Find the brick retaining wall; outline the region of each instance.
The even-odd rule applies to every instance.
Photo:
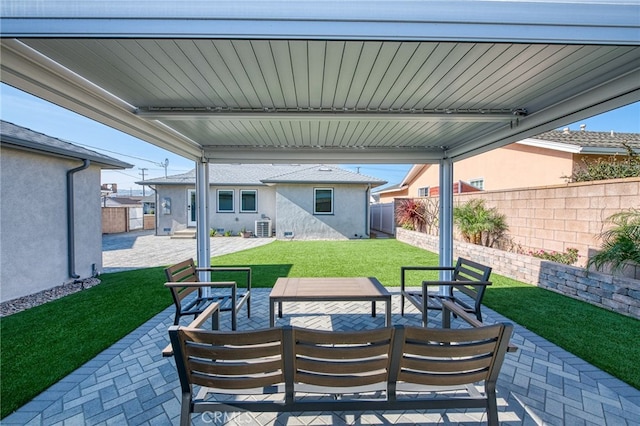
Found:
[[[492,266],[493,270],[498,274],[560,293],[624,315],[640,319],[640,280],[595,272],[587,272],[584,268],[571,266],[543,260],[535,257],[504,251],[482,246],[456,241],[454,249],[454,258],[459,256]],[[438,237],[396,227],[396,240],[437,253],[438,249]]]

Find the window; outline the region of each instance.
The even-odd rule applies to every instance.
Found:
[[[429,187],[420,187],[422,188],[418,188],[418,196],[421,197],[428,197],[429,195]]]
[[[256,190],[241,190],[241,201],[240,212],[257,212],[257,194]]]
[[[480,179],[474,179],[469,181],[470,185],[475,187],[481,190],[484,190],[484,179],[482,178],[478,178]]]
[[[218,203],[218,207],[217,212],[234,212],[234,190],[218,190],[217,193]]]
[[[333,214],[333,188],[314,188],[314,214]]]

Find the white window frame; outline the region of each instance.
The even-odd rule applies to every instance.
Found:
[[[239,211],[241,213],[256,213],[258,210],[258,194],[257,190],[253,189],[251,190],[240,190]],[[243,208],[243,195],[246,194],[250,194],[248,193],[252,193],[254,194],[255,204],[255,208],[252,210],[247,210]]]
[[[418,188],[418,197],[427,197],[429,196],[430,188],[429,186],[425,186],[427,187],[422,187]]]
[[[481,190],[484,190],[484,178],[477,178],[469,180],[469,184]],[[480,186],[479,186],[473,183],[477,183],[478,181],[480,184]]]
[[[235,211],[235,191],[232,189],[219,189],[217,190],[216,199],[216,212],[219,213],[234,213]],[[229,193],[231,193],[231,210],[222,210],[220,207],[220,195],[222,192]]]
[[[324,187],[314,188],[313,209],[314,215],[330,215],[334,214],[334,188]],[[330,191],[330,196],[331,208],[329,212],[318,212],[317,209],[318,195],[317,195],[319,191]]]

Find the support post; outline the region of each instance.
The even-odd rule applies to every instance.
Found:
[[[196,165],[196,230],[197,252],[197,263],[199,267],[210,267],[210,250],[209,221],[208,209],[209,203],[209,173],[208,164],[203,157]],[[199,272],[199,279],[202,281],[210,281],[210,272]]]
[[[439,175],[440,184],[439,197],[439,214],[440,218],[439,223],[439,266],[450,267],[453,263],[453,161],[449,158],[444,158],[440,160]],[[447,281],[451,279],[451,271],[441,271],[439,280]],[[440,289],[441,294],[445,295],[446,286],[442,286]]]

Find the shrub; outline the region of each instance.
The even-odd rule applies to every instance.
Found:
[[[554,251],[550,252],[547,252],[543,250],[534,251],[530,252],[531,256],[538,258],[568,265],[571,265],[577,262],[579,256],[578,253],[578,249],[574,248],[569,248],[564,252],[558,252]]]
[[[594,266],[598,270],[602,268],[606,265],[610,265],[613,272],[623,269],[626,263],[630,262],[640,265],[640,209],[631,209],[617,213],[607,218],[607,222],[613,225],[610,229],[601,233],[599,237],[603,240],[600,252],[590,258],[587,263],[587,267]]]
[[[437,233],[439,207],[438,200],[434,198],[426,198],[422,199],[403,199],[396,201],[395,210],[396,221],[402,228],[430,234]]]
[[[454,208],[453,217],[454,222],[458,227],[464,240],[474,244],[492,247],[500,240],[504,238],[508,228],[505,215],[498,212],[496,208],[486,208],[483,199],[472,199],[466,203]]]
[[[582,159],[582,166],[570,176],[563,176],[570,182],[580,182],[622,178],[640,176],[640,158],[628,145],[623,143],[623,146],[628,153],[622,157],[615,155],[609,158],[599,158],[595,160]]]

